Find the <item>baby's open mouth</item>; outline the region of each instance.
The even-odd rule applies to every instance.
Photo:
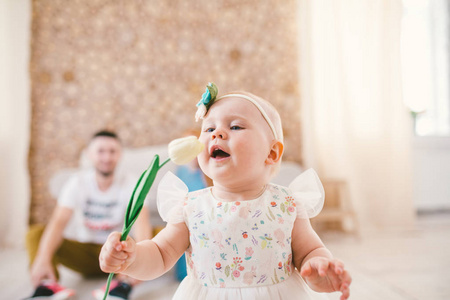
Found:
[[[214,158],[225,158],[230,156],[231,155],[219,148],[214,148],[211,153],[211,157]]]

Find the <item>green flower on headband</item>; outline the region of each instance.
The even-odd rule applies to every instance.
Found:
[[[208,84],[204,93],[203,94],[201,100],[195,105],[199,108],[198,109],[195,116],[196,120],[197,121],[205,116],[207,111],[209,107],[214,101],[215,100],[218,93],[218,89],[216,85],[213,83],[208,83]]]

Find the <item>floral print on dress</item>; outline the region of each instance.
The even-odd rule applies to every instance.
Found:
[[[291,235],[296,215],[296,207],[293,198],[287,189],[270,183],[264,193],[259,198],[251,200],[234,202],[216,201],[212,195],[210,188],[190,193],[184,207],[185,220],[190,232],[190,245],[186,257],[189,274],[198,280],[202,286],[219,287],[244,287],[268,285],[281,282],[289,277],[294,269],[292,261]]]

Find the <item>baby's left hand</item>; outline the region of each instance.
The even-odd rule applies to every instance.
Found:
[[[352,280],[350,274],[345,270],[344,265],[340,260],[334,259],[330,259],[323,257],[313,257],[304,264],[300,271],[301,275],[312,289],[319,292],[341,292],[342,294],[340,299],[343,300],[348,299],[350,291],[349,288]]]

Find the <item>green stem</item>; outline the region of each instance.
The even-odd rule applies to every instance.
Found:
[[[107,283],[104,296],[103,299],[103,300],[107,300],[106,299],[108,295],[109,290],[111,281],[114,276],[114,273],[110,273],[108,277]]]
[[[167,159],[167,160],[162,163],[159,167],[160,170],[164,165],[170,161],[170,158]]]

